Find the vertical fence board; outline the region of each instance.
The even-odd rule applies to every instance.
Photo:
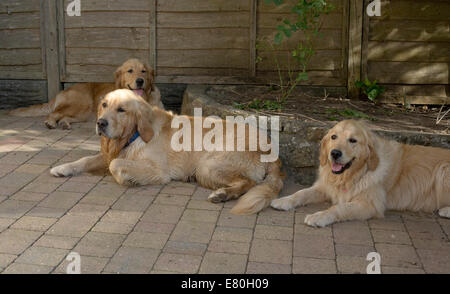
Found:
[[[363,1],[359,0],[350,0],[349,11],[349,39],[348,47],[349,45],[348,64],[348,81],[347,79],[348,94],[349,98],[356,98],[359,94],[359,90],[355,87],[354,83],[361,78],[361,68],[362,34],[363,29],[362,25],[363,19]]]
[[[150,34],[149,38],[150,46],[149,44],[150,51],[149,55],[150,61],[149,60],[150,65],[154,70],[156,76],[157,64],[157,54],[156,33],[156,27],[157,23],[156,19],[157,15],[156,11],[157,9],[157,5],[156,0],[150,0],[150,14],[149,12],[150,18],[149,24],[150,26]]]
[[[257,28],[257,10],[258,0],[251,0],[250,13],[250,25],[249,29],[250,35],[250,42],[249,51],[250,49],[249,60],[250,64],[249,65],[249,73],[250,77],[255,77],[256,75],[256,50]]]
[[[45,35],[46,57],[47,76],[48,90],[48,99],[53,98],[60,90],[60,86],[59,59],[58,52],[59,52],[57,15],[58,15],[56,2],[52,0],[45,0]]]

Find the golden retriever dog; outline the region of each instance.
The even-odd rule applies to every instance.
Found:
[[[238,198],[240,199],[230,212],[237,214],[250,214],[258,212],[269,205],[271,200],[276,198],[283,185],[280,169],[281,163],[279,159],[274,162],[261,162],[260,155],[265,152],[259,151],[197,151],[174,150],[172,143],[172,137],[185,126],[181,124],[177,127],[172,125],[174,118],[182,118],[190,123],[189,132],[194,136],[194,117],[178,116],[154,106],[149,105],[145,100],[128,90],[117,90],[108,94],[101,102],[98,109],[97,132],[101,136],[101,154],[83,158],[77,161],[52,168],[50,173],[55,176],[70,176],[84,172],[90,172],[100,169],[108,169],[119,184],[128,185],[166,184],[172,180],[188,181],[193,178],[203,187],[215,190],[208,198],[209,201],[216,203]],[[200,127],[202,131],[202,139],[211,128]],[[194,150],[194,137],[192,138],[190,148]],[[182,141],[189,139],[181,137],[175,137]],[[233,139],[237,142],[237,131]]]
[[[312,187],[301,190],[291,196],[285,197],[272,201],[271,206],[276,209],[283,210],[290,210],[298,206],[327,201],[331,201],[333,205],[329,209],[306,216],[305,223],[311,226],[323,227],[336,222],[351,220],[364,220],[374,217],[383,217],[386,209],[403,211],[405,210],[431,212],[438,210],[440,216],[450,218],[450,150],[446,149],[402,144],[395,141],[384,139],[369,130],[365,123],[352,120],[347,120],[339,123],[331,129],[321,142],[319,175],[317,180]]]
[[[154,70],[150,67],[136,59],[129,59],[120,66],[115,72],[115,83],[81,83],[61,92],[47,103],[12,110],[10,114],[16,116],[37,116],[48,115],[45,123],[48,128],[56,128],[59,124],[65,129],[70,129],[70,124],[76,122],[81,122],[86,121],[95,114],[99,101],[108,93],[116,89],[128,89],[132,90],[153,105],[165,108],[161,102],[160,93],[154,84]]]

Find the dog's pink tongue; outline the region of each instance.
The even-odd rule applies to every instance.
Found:
[[[342,170],[344,165],[336,163],[332,163],[332,169],[334,172],[338,172]]]
[[[134,93],[140,96],[143,96],[144,92],[142,89],[136,89],[132,91],[134,92]]]

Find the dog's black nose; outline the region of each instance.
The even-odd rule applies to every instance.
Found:
[[[107,127],[108,125],[108,121],[104,119],[99,119],[97,122],[97,126],[101,129],[103,129]]]
[[[144,80],[142,78],[138,78],[136,81],[136,85],[139,87],[143,85],[144,84]]]
[[[342,156],[342,152],[339,150],[334,149],[334,150],[331,151],[331,156],[335,159],[337,159],[341,157]]]

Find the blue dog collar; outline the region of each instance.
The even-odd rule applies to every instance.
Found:
[[[138,131],[137,130],[134,134],[129,140],[124,147],[125,148],[129,146],[131,144],[139,137],[140,137],[140,135]]]

